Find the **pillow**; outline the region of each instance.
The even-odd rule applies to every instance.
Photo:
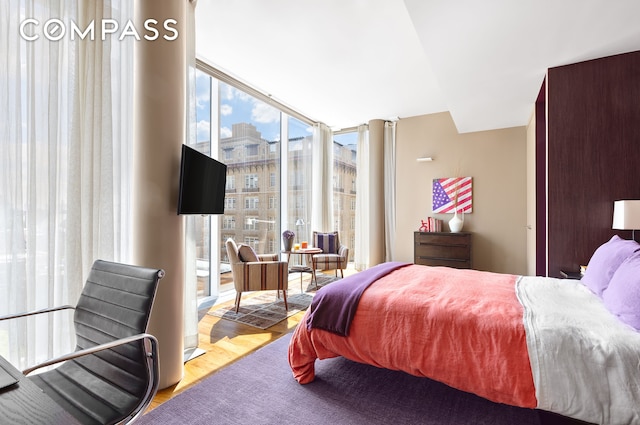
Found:
[[[632,240],[626,240],[622,239],[615,234],[610,240],[602,245],[595,251],[588,264],[585,274],[582,279],[582,283],[598,296],[602,296],[612,277],[622,262],[640,248],[639,244]]]
[[[238,255],[240,260],[244,262],[255,262],[260,261],[255,251],[250,245],[240,244],[238,248]]]
[[[338,254],[338,232],[333,232],[329,233],[314,233],[314,246],[321,249],[323,253],[328,254]]]
[[[623,322],[631,326],[637,330],[640,330],[640,252],[636,252],[626,259],[615,272],[608,287],[603,294],[603,302],[606,308]]]

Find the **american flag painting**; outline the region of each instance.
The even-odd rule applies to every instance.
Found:
[[[458,204],[457,208],[458,212],[472,213],[472,177],[458,177],[454,178],[442,178],[433,180],[432,205],[432,213],[455,213],[455,204],[457,194]]]

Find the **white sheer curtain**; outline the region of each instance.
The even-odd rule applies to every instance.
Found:
[[[356,194],[356,227],[355,232],[356,236],[355,243],[354,263],[355,269],[361,271],[367,269],[370,265],[369,249],[370,251],[369,236],[370,227],[369,212],[369,148],[368,125],[359,125],[357,131],[358,131],[357,146],[357,165]]]
[[[314,125],[313,132],[312,161],[312,194],[311,219],[310,230],[325,231],[330,231],[334,230],[333,213],[333,134],[330,128],[326,124],[319,123]]]
[[[396,151],[395,144],[396,122],[385,122],[383,147],[384,151],[384,201],[385,253],[384,255],[385,261],[393,261],[395,257],[394,253],[395,249],[396,219],[396,195],[395,186],[396,182],[395,178],[396,174]]]
[[[112,18],[124,23],[131,15],[132,1],[44,2],[37,0],[11,0],[0,5],[0,124],[0,193],[0,315],[64,304],[75,304],[92,263],[97,258],[126,262],[128,255],[128,186],[131,133],[131,111],[132,41],[114,38],[96,42],[73,40],[68,35],[54,42],[41,35],[37,41],[27,41],[21,37],[19,27],[21,20],[32,17],[42,24],[53,18],[66,22],[73,21],[83,27],[90,21]],[[0,354],[21,368],[72,348],[74,343],[69,314],[42,315],[37,319],[23,319],[0,322]],[[37,33],[39,27],[33,26],[30,33]]]

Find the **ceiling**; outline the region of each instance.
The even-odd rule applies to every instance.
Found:
[[[640,49],[640,0],[397,0],[198,0],[196,11],[196,52],[200,59],[314,120],[323,122],[335,129],[352,127],[373,119],[400,118],[449,111],[460,133],[527,125],[547,68]]]

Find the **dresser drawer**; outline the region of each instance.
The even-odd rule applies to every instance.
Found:
[[[470,246],[470,234],[451,233],[421,232],[416,232],[414,238],[415,244],[444,245],[449,246],[451,245]]]
[[[423,265],[434,266],[445,266],[457,268],[471,268],[471,233],[452,233],[430,232],[414,232],[414,263]]]
[[[415,257],[414,264],[430,266],[444,266],[453,268],[466,269],[471,268],[471,264],[469,260],[453,260],[443,259],[429,258],[425,258]]]
[[[460,260],[468,260],[470,255],[468,245],[442,245],[420,244],[416,244],[415,249],[415,256],[422,258],[436,258]]]

